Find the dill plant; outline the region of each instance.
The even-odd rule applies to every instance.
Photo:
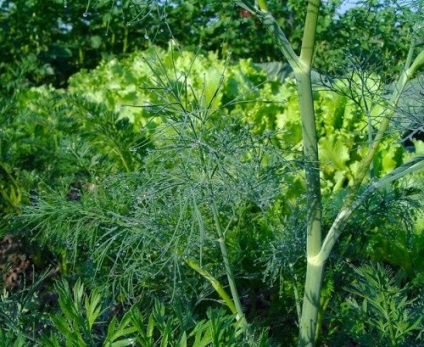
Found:
[[[53,190],[41,196],[36,204],[25,209],[21,217],[45,242],[64,253],[68,274],[73,268],[93,279],[92,285],[103,286],[125,301],[148,300],[153,294],[165,301],[191,302],[200,295],[201,289],[211,278],[223,283],[218,291],[218,300],[224,300],[223,291],[229,291],[237,318],[246,326],[233,260],[237,251],[245,252],[237,246],[241,234],[249,232],[249,218],[266,218],[275,214],[275,206],[299,169],[296,161],[284,159],[282,152],[273,145],[275,133],[269,132],[262,135],[253,135],[251,127],[234,114],[230,117],[226,110],[228,103],[222,107],[216,101],[225,76],[212,91],[206,81],[197,89],[190,84],[192,62],[184,72],[175,68],[168,70],[160,59],[145,58],[155,75],[152,85],[143,87],[156,94],[155,103],[142,106],[158,123],[149,140],[146,154],[139,169],[133,172],[110,175],[97,181],[94,190],[84,192],[80,202],[71,202]],[[230,103],[237,104],[245,95],[240,95]],[[142,142],[134,148],[143,148],[146,144]],[[231,303],[223,301],[231,309]]]

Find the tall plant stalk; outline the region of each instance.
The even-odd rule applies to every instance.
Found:
[[[400,167],[370,186],[363,195],[358,196],[359,191],[374,159],[381,141],[386,132],[403,89],[418,67],[424,64],[424,52],[418,55],[416,59],[412,62],[415,44],[413,39],[404,70],[400,77],[390,101],[390,107],[386,110],[384,119],[376,135],[372,140],[369,150],[358,172],[352,189],[330,230],[322,241],[322,211],[318,146],[311,78],[311,67],[320,0],[312,0],[308,2],[301,51],[298,57],[293,50],[287,38],[272,15],[268,10],[265,1],[258,1],[256,7],[242,2],[236,2],[242,7],[258,17],[265,26],[274,41],[292,68],[296,77],[302,128],[307,202],[308,206],[307,219],[307,239],[306,243],[307,265],[299,332],[298,346],[314,347],[319,332],[317,330],[321,291],[325,263],[353,211],[371,192],[388,183],[422,167],[421,162],[424,158],[416,158],[412,161]]]
[[[307,239],[306,244],[307,258],[312,257],[319,253],[321,245],[322,221],[321,217],[322,211],[320,184],[320,175],[318,151],[318,141],[316,131],[316,125],[312,90],[311,75],[311,66],[312,60],[316,26],[320,0],[308,2],[307,14],[300,57],[300,61],[304,67],[301,71],[295,71],[295,75],[297,83],[301,117],[306,178],[308,211],[307,216]],[[300,324],[299,340],[299,344],[312,345],[316,334],[315,330],[317,326],[320,294],[324,269],[324,264],[314,264],[307,261],[307,267],[302,312]]]
[[[307,202],[308,206],[307,217],[307,235],[306,248],[308,259],[315,256],[320,252],[322,239],[322,212],[318,147],[311,78],[311,65],[312,61],[316,27],[320,0],[315,0],[308,3],[306,20],[300,56],[296,55],[286,37],[271,14],[265,6],[249,7],[242,3],[240,5],[255,14],[262,21],[294,71],[297,83],[301,118],[305,167],[305,175],[307,190]],[[324,263],[312,263],[308,261],[307,268],[300,325],[299,340],[299,345],[306,346],[313,346],[315,338],[318,316],[321,287],[324,270]]]

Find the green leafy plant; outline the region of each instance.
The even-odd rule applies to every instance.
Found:
[[[156,84],[148,88],[154,103],[145,105],[149,113],[155,115],[159,109],[162,115],[150,140],[155,145],[148,150],[140,171],[110,176],[97,181],[96,189],[83,195],[79,204],[68,201],[54,191],[42,195],[33,206],[26,207],[20,219],[30,225],[44,243],[65,254],[71,268],[82,270],[84,263],[89,272],[81,271],[97,285],[112,289],[126,298],[148,291],[149,295],[161,293],[161,298],[171,300],[174,296],[188,297],[200,287],[194,279],[193,270],[180,262],[186,259],[197,259],[200,274],[210,274],[209,278],[226,276],[238,319],[246,329],[246,323],[232,264],[232,245],[237,243],[241,228],[252,214],[249,210],[272,211],[274,202],[283,187],[288,185],[282,181],[294,172],[295,162],[285,160],[272,145],[272,133],[253,137],[250,127],[236,118],[229,124],[219,116],[228,110],[219,104],[225,79],[213,80],[210,86],[199,81],[189,84],[196,62],[176,60],[185,55],[177,52],[174,57],[171,51],[164,63],[158,59],[147,62],[156,75]],[[178,64],[185,64],[185,73],[181,73]],[[172,75],[166,68],[165,63],[170,64]],[[217,259],[222,258],[223,267]]]
[[[230,0],[204,3],[198,0],[173,1],[172,4],[155,0],[139,1],[126,0],[119,3],[106,1],[98,2],[83,0],[70,1],[64,0],[53,1],[47,4],[32,0],[3,1],[0,5],[2,22],[0,29],[1,49],[4,53],[0,60],[5,66],[12,66],[23,58],[32,61],[33,69],[27,72],[28,79],[37,85],[53,83],[56,87],[65,87],[70,76],[82,69],[91,69],[98,65],[102,58],[119,57],[133,51],[147,48],[153,43],[165,49],[172,39],[186,49],[196,51],[201,43],[203,53],[214,51],[222,58],[231,50],[234,59],[251,58],[256,62],[280,61],[281,57],[272,40],[263,30],[262,23],[243,10],[234,10],[234,2]],[[404,56],[406,21],[390,0],[378,3],[367,1],[366,6],[353,8],[343,14],[339,11],[342,0],[333,0],[322,4],[320,12],[322,20],[318,24],[317,63],[324,71],[334,66],[333,61],[346,59],[344,48],[348,45],[351,52],[360,55],[360,49],[377,56],[375,45],[384,46],[384,56],[391,58],[393,62],[384,66],[384,70],[391,70]],[[278,22],[296,49],[300,47],[302,35],[302,21],[306,13],[305,5],[295,0],[290,0],[285,3],[273,0],[268,2],[269,9],[278,18]],[[364,22],[368,25],[367,35],[364,35]],[[33,13],[43,13],[43,16],[33,16]],[[196,23],[196,31],[192,27],[192,23]]]
[[[49,336],[45,335],[41,340],[43,346],[55,347],[60,346],[109,346],[113,347],[138,345],[144,347],[162,346],[177,347],[191,346],[198,347],[204,347],[212,344],[218,346],[239,346],[245,344],[241,326],[234,323],[234,318],[221,310],[208,310],[208,320],[195,321],[189,316],[183,317],[182,312],[170,316],[163,303],[156,301],[149,315],[143,313],[142,309],[135,305],[126,311],[120,320],[115,315],[110,321],[106,320],[102,303],[103,297],[98,290],[94,289],[90,294],[86,294],[86,289],[80,281],[76,282],[71,290],[67,282],[61,281],[56,284],[61,312],[51,317],[53,328]],[[257,341],[252,341],[247,345],[260,347],[271,346],[263,334],[257,336]]]
[[[40,286],[47,277],[47,272],[36,278],[32,284],[29,278],[25,286],[18,291],[8,288],[3,288],[0,297],[0,344],[6,346],[13,346],[15,347],[28,345],[28,343],[36,345],[40,337],[40,333],[44,331],[48,325],[49,320],[48,317],[48,300],[49,293],[40,291]]]
[[[62,92],[51,88],[41,87],[36,89],[25,89],[16,93],[10,101],[9,109],[3,109],[2,130],[0,135],[1,147],[1,156],[0,173],[2,180],[0,187],[0,197],[1,209],[3,213],[19,210],[21,203],[29,200],[28,192],[44,189],[43,185],[58,186],[64,181],[69,183],[76,180],[95,182],[95,177],[103,172],[120,171],[132,171],[138,168],[145,151],[134,149],[136,145],[145,142],[145,136],[136,131],[136,125],[124,118],[120,118],[118,113],[108,110],[103,106],[88,101],[76,95],[66,95]]]
[[[376,265],[365,265],[354,269],[357,278],[348,289],[349,296],[343,304],[341,312],[344,316],[342,324],[345,330],[355,342],[362,344],[384,345],[391,346],[405,346],[419,343],[418,336],[423,333],[422,316],[413,313],[421,306],[416,307],[416,299],[408,298],[408,286],[399,287],[399,280],[390,269],[377,263]]]
[[[212,123],[197,119],[197,114],[193,112],[185,117],[166,120],[154,141],[158,148],[150,150],[145,159],[143,171],[124,176],[110,177],[101,182],[93,193],[85,194],[81,204],[71,204],[59,195],[45,196],[35,205],[26,209],[21,216],[42,231],[43,241],[62,246],[72,254],[71,263],[78,258],[78,244],[83,242],[91,249],[89,258],[97,263],[99,272],[110,261],[119,275],[114,278],[122,284],[136,276],[150,282],[155,278],[165,278],[170,275],[176,282],[179,276],[181,259],[198,253],[199,263],[203,264],[203,256],[209,257],[208,251],[214,249],[215,237],[219,240],[224,262],[229,261],[224,241],[227,236],[236,233],[238,220],[243,219],[247,206],[254,205],[266,210],[280,189],[280,180],[288,172],[277,163],[284,161],[271,146],[256,139],[236,121],[232,124],[222,124],[216,120]],[[128,254],[113,261],[113,254],[124,254]],[[228,262],[225,271],[229,272],[231,268]],[[233,299],[238,292],[232,288]],[[131,284],[121,288],[132,288]],[[243,315],[239,306],[238,313]],[[134,248],[137,244],[143,247]]]
[[[133,345],[135,339],[126,336],[134,333],[137,329],[129,325],[130,320],[129,316],[130,312],[125,315],[119,323],[115,316],[108,325],[106,337],[98,336],[95,331],[95,324],[103,313],[102,310],[101,296],[98,290],[93,290],[88,297],[85,293],[84,285],[78,280],[74,286],[72,292],[69,286],[66,282],[58,283],[55,287],[59,295],[59,304],[62,314],[55,315],[51,318],[53,326],[63,337],[63,342],[68,346],[97,346],[100,341],[104,339],[103,346],[128,346]],[[53,335],[42,339],[44,346],[60,346],[61,342],[57,336]]]

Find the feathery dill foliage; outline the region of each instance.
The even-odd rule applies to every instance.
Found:
[[[185,281],[187,276],[194,277],[193,271],[183,262],[185,258],[196,259],[200,265],[219,275],[223,273],[217,240],[221,237],[227,240],[250,231],[245,229],[254,215],[272,215],[276,200],[280,197],[294,172],[294,164],[284,159],[281,152],[272,145],[272,134],[253,135],[250,127],[234,116],[230,119],[224,107],[215,107],[214,101],[219,89],[210,91],[206,82],[201,89],[194,89],[190,84],[190,67],[186,71],[166,70],[160,60],[152,59],[148,63],[156,75],[151,90],[158,94],[159,104],[145,105],[159,124],[150,140],[154,147],[148,149],[141,168],[135,172],[111,175],[99,181],[94,190],[85,192],[80,202],[66,201],[64,194],[51,191],[40,197],[37,204],[26,208],[21,217],[38,233],[44,243],[61,252],[70,266],[84,271],[87,277],[97,278],[99,283],[106,283],[128,298],[139,294],[145,289],[151,292],[160,291],[164,299],[189,290],[196,280]],[[224,234],[219,235],[219,227]]]

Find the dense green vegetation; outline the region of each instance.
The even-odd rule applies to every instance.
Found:
[[[0,71],[23,72],[22,66],[26,66],[25,75],[30,82],[37,85],[52,83],[56,87],[65,87],[69,77],[82,68],[94,68],[104,59],[124,56],[136,50],[143,50],[153,44],[167,49],[171,39],[186,49],[196,51],[200,48],[203,53],[211,51],[216,52],[220,58],[225,58],[230,51],[233,59],[250,58],[256,62],[281,61],[282,57],[261,23],[253,16],[230,0],[217,2],[201,0],[162,2],[150,0],[143,1],[125,0],[118,3],[106,0],[97,2],[82,0],[73,1],[61,0],[44,1],[36,0],[5,0],[0,3],[0,46],[2,53],[0,60]],[[405,59],[407,50],[408,17],[412,9],[406,6],[400,11],[393,0],[375,1],[364,1],[365,5],[356,7],[340,15],[336,13],[342,1],[332,0],[321,5],[317,36],[315,67],[327,71],[336,68],[339,73],[348,62],[348,56],[364,59],[389,80],[394,80],[393,73],[399,73],[398,63]],[[292,0],[284,2],[273,0],[268,4],[295,49],[299,49],[303,31],[303,23],[306,12],[303,2]]]
[[[2,295],[0,299],[0,346],[278,346],[305,345],[422,346],[423,322],[424,246],[422,206],[424,145],[418,139],[423,132],[422,2],[366,1],[342,14],[337,14],[341,1],[321,3],[313,55],[312,99],[314,124],[306,122],[303,72],[297,69],[305,54],[304,26],[314,14],[301,1],[265,2],[236,1],[110,2],[17,0],[1,2],[0,36],[1,57],[0,142],[0,191]],[[325,274],[315,302],[316,314],[312,337],[301,333],[311,284],[309,277],[311,265],[325,264]],[[313,214],[318,205],[323,241],[335,228],[338,240],[328,253],[325,240],[315,258],[310,255]],[[304,129],[313,124],[319,163],[305,149],[311,145]],[[291,45],[269,28],[273,15]],[[411,136],[413,153],[401,143],[405,132]],[[284,61],[287,56],[293,72],[272,61]],[[338,234],[337,221],[349,214]],[[367,165],[369,154],[376,142],[379,146]]]

